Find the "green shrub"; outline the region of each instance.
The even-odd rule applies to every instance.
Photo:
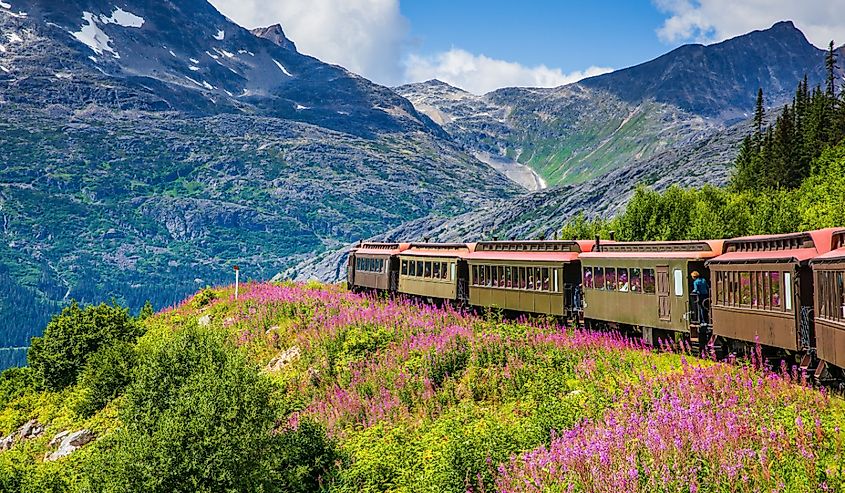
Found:
[[[85,397],[78,403],[77,412],[86,417],[90,416],[104,407],[113,399],[122,393],[131,380],[131,372],[135,363],[135,354],[132,343],[119,342],[112,345],[104,346],[90,357],[86,366],[79,378],[79,382],[83,390]]]
[[[217,298],[217,294],[209,287],[206,287],[197,294],[192,301],[192,305],[196,308],[201,308],[206,306]]]
[[[75,383],[79,374],[85,366],[89,357],[104,346],[120,342],[133,342],[141,333],[138,325],[127,309],[114,304],[103,304],[82,308],[74,302],[49,322],[42,337],[33,337],[28,356],[28,362],[36,374],[39,384],[50,390],[60,390]]]
[[[124,426],[112,436],[101,457],[103,477],[96,481],[105,491],[132,492],[311,491],[317,488],[317,479],[333,462],[332,447],[319,429],[306,425],[295,431],[276,432],[276,415],[272,400],[274,389],[269,379],[250,366],[238,350],[225,342],[224,336],[193,326],[173,335],[170,340],[153,342],[149,347],[140,347],[132,384],[127,389],[121,416]]]
[[[36,381],[34,373],[31,368],[27,367],[21,368],[9,368],[0,373],[0,409],[4,408],[8,403],[22,396],[26,393],[35,389],[36,385]]]

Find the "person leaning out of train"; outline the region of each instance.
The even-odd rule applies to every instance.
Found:
[[[698,311],[699,321],[701,325],[707,325],[708,321],[708,315],[706,306],[706,302],[709,298],[709,288],[707,282],[697,271],[692,271],[691,276],[693,279],[693,287],[692,294],[696,295],[696,303]]]

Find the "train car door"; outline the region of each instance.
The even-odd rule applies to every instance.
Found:
[[[667,265],[656,267],[656,289],[658,297],[658,311],[659,319],[665,321],[670,321],[671,319],[670,281],[669,274],[669,266]]]

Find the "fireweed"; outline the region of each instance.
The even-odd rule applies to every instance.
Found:
[[[353,459],[338,475],[336,491],[445,489],[475,491],[537,492],[544,491],[651,491],[684,492],[725,491],[840,491],[842,487],[842,401],[797,384],[793,375],[692,358],[690,345],[662,342],[659,356],[637,341],[619,336],[564,328],[544,319],[509,322],[476,316],[450,307],[436,308],[410,299],[389,299],[353,294],[337,287],[290,284],[246,284],[235,304],[232,289],[222,290],[204,309],[187,302],[172,310],[171,316],[186,318],[208,315],[210,323],[220,324],[255,361],[262,363],[293,346],[302,354],[274,375],[284,395],[282,426],[296,427],[303,418],[319,421],[342,444],[348,444]],[[470,428],[455,431],[422,447],[418,457],[405,450],[368,455],[366,448],[379,449],[392,433],[417,434],[420,441],[467,405],[478,415],[509,410],[502,417],[511,438],[497,445],[478,444],[482,459],[456,465],[439,457],[452,434],[466,434]],[[366,464],[394,453],[411,457],[401,464]],[[436,478],[448,467],[457,468],[449,485]],[[373,426],[378,434],[365,432]]]

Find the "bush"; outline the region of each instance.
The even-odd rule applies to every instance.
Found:
[[[139,326],[126,309],[115,304],[103,304],[82,308],[74,302],[49,322],[42,337],[33,337],[28,356],[28,362],[37,376],[39,383],[49,390],[60,390],[75,383],[79,374],[85,366],[90,356],[104,346],[120,342],[134,342],[140,334]]]
[[[210,287],[206,287],[197,294],[192,301],[192,305],[196,308],[202,308],[206,306],[216,299],[217,299],[217,295]]]
[[[194,326],[173,335],[170,340],[157,342],[148,347],[140,347],[133,382],[127,389],[121,417],[124,426],[110,438],[101,459],[104,477],[96,482],[107,491],[134,492],[308,491],[317,489],[317,479],[333,461],[332,448],[320,431],[308,425],[295,430],[276,434],[276,414],[272,403],[273,387],[269,379],[250,366],[238,350],[224,341],[223,336]]]
[[[113,399],[122,393],[131,380],[131,372],[135,363],[135,352],[131,343],[119,342],[112,345],[104,346],[90,357],[86,366],[79,378],[79,382],[83,389],[85,397],[78,403],[77,412],[85,417],[89,417],[106,406]]]
[[[31,368],[25,367],[23,368],[11,368],[3,371],[0,375],[0,409],[5,408],[8,403],[22,396],[28,392],[35,389],[36,381],[34,374]]]

